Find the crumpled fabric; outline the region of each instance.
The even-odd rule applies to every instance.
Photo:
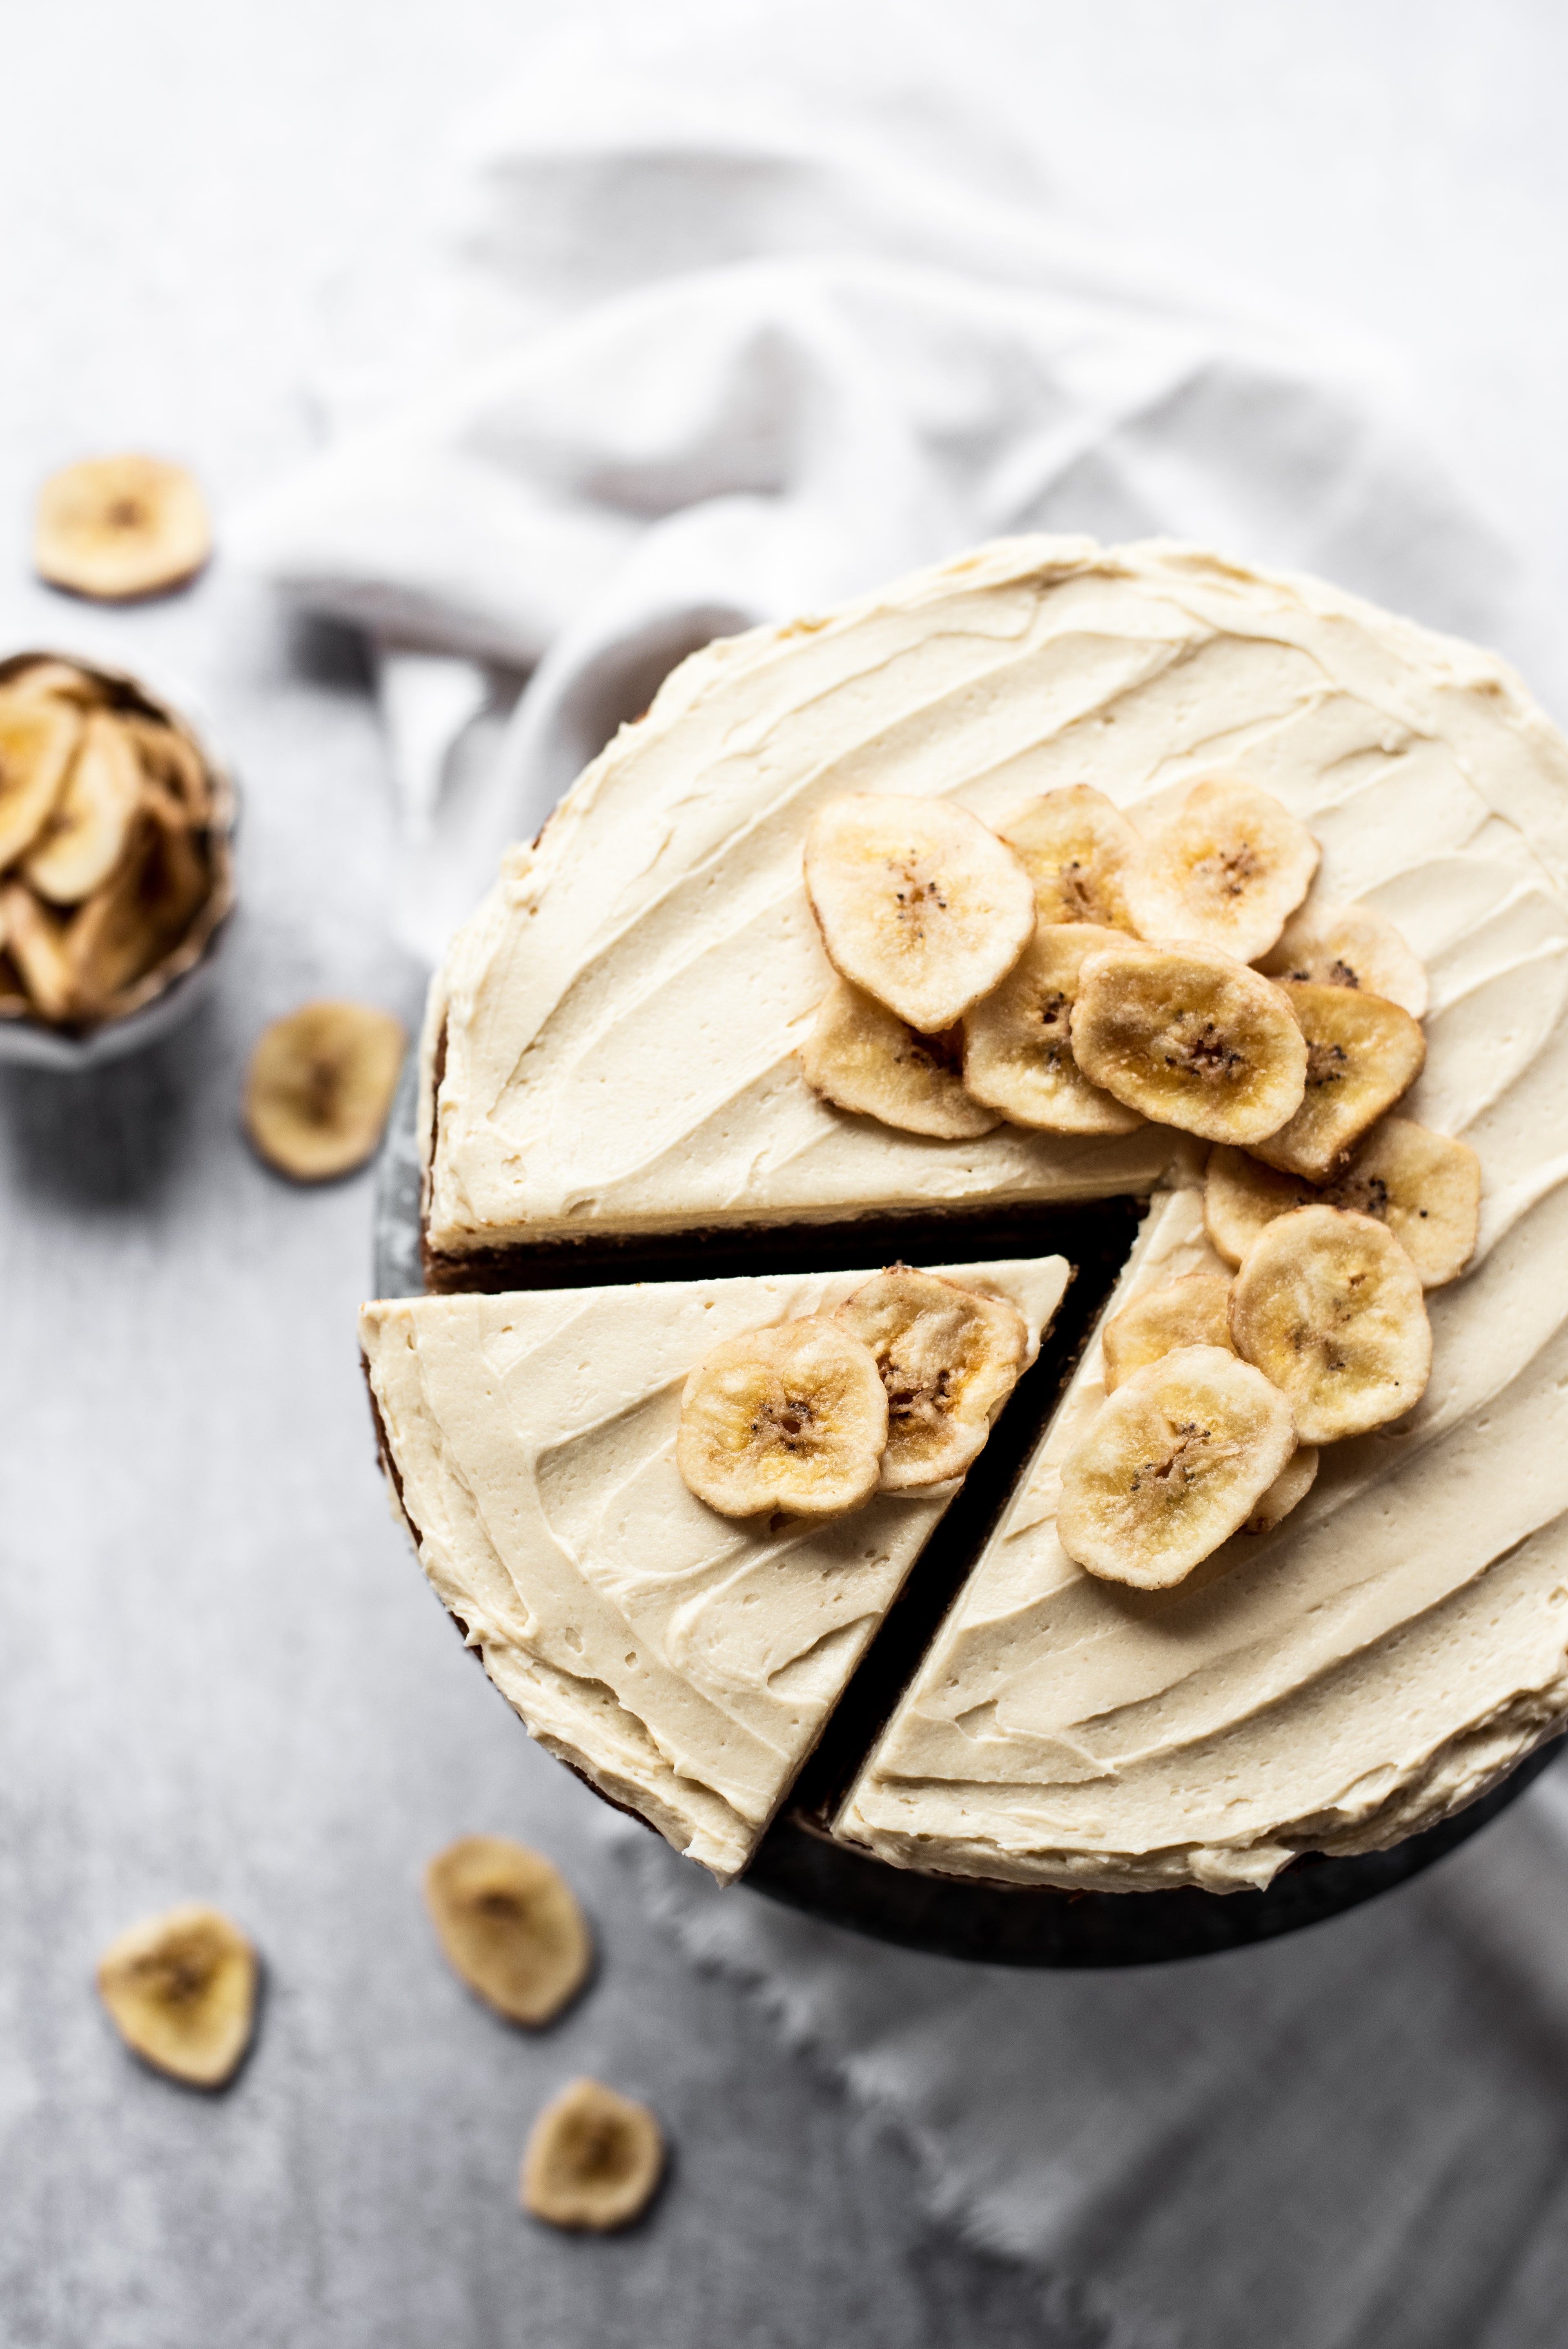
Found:
[[[363,629],[373,642],[407,843],[399,932],[429,961],[490,880],[503,843],[533,834],[562,789],[683,654],[716,634],[796,616],[997,534],[1036,529],[1197,539],[1268,564],[1315,571],[1435,626],[1500,646],[1561,704],[1562,658],[1532,584],[1434,465],[1376,363],[1248,318],[1239,305],[1171,285],[1066,228],[991,57],[937,6],[803,5],[775,16],[672,0],[600,41],[578,26],[484,113],[463,148],[423,365],[386,385],[383,409],[235,520],[230,549],[304,609]],[[1036,2264],[1044,2299],[1074,2340],[1139,2349],[1556,2349],[1568,2297],[1568,1796],[1554,1771],[1501,1822],[1414,1887],[1295,1940],[1222,1958],[1122,1974],[1029,1976],[893,1951],[707,1879],[620,1823],[606,1827],[691,1955],[751,1983],[787,2031],[903,2127],[920,2151],[933,2203],[984,2242]]]

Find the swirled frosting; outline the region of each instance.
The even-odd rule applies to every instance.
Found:
[[[1233,1543],[1176,1592],[1141,1594],[1095,1582],[1068,1563],[1054,1535],[1050,1472],[1071,1416],[1058,1422],[846,1808],[841,1831],[903,1863],[989,1876],[1121,1886],[1261,1884],[1298,1850],[1383,1846],[1471,1798],[1568,1713],[1568,748],[1502,663],[1311,581],[1257,573],[1192,548],[1036,539],[1004,543],[816,621],[720,643],[685,665],[575,787],[535,849],[514,854],[434,988],[426,1057],[430,1241],[449,1252],[545,1236],[1136,1190],[1182,1178],[1169,1133],[1089,1143],[1004,1129],[978,1143],[923,1142],[827,1108],[809,1094],[791,1057],[829,978],[799,883],[799,847],[814,808],[846,790],[953,793],[994,823],[1033,792],[1088,781],[1142,818],[1217,770],[1274,792],[1322,843],[1321,899],[1369,902],[1394,919],[1431,972],[1428,1064],[1406,1112],[1475,1145],[1484,1171],[1482,1242],[1470,1273],[1430,1300],[1436,1346],[1431,1389],[1409,1420],[1327,1453],[1313,1494],[1272,1537]],[[1143,1240],[1143,1267],[1196,1245],[1192,1194],[1162,1198]],[[1088,1357],[1070,1408],[1088,1407],[1099,1372]]]
[[[677,1847],[727,1879],[743,1866],[961,1480],[922,1492],[882,1495],[838,1521],[723,1519],[687,1492],[673,1456],[683,1384],[702,1354],[727,1337],[836,1306],[867,1273],[377,1301],[362,1309],[360,1336],[399,1506],[428,1578],[531,1733],[615,1802],[639,1812]],[[950,1277],[1016,1302],[1029,1326],[1031,1361],[1069,1278],[1065,1260],[1053,1258],[949,1268]]]

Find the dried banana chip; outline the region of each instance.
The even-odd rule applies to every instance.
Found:
[[[104,690],[93,677],[75,665],[49,656],[42,656],[10,674],[0,691],[5,697],[62,701],[81,711],[104,706]]]
[[[81,714],[75,707],[48,696],[30,694],[13,686],[0,687],[0,870],[11,864],[28,849],[50,816],[64,788],[82,732]]]
[[[67,947],[81,1007],[97,1017],[108,1013],[116,998],[152,970],[183,938],[211,890],[210,865],[182,822],[170,823],[144,801],[132,821],[123,854],[109,877],[82,903],[67,928]]]
[[[537,2027],[552,2020],[582,1988],[592,1964],[593,1946],[589,1929],[573,1892],[559,1870],[545,1857],[507,1838],[474,1834],[454,1843],[429,1863],[425,1877],[426,1899],[444,1955],[465,1983],[508,2021]]]
[[[1393,924],[1371,907],[1354,904],[1337,908],[1308,903],[1290,920],[1276,945],[1257,962],[1268,976],[1357,989],[1390,1000],[1418,1020],[1426,1012],[1429,992],[1427,971]]]
[[[923,1035],[948,1029],[1013,968],[1035,927],[1034,894],[1027,876],[1013,853],[969,811],[949,800],[856,795],[829,802],[812,821],[805,851],[806,885],[829,957],[842,977],[867,991]]]
[[[160,2070],[192,2085],[219,2087],[233,2075],[249,2044],[253,2026],[258,1971],[254,1951],[244,1934],[221,1911],[202,1904],[186,1904],[133,1926],[111,1943],[99,1961],[97,1979],[100,1994],[121,2036],[135,2052]]]
[[[1125,874],[1142,854],[1142,839],[1128,817],[1106,796],[1089,785],[1077,784],[1050,791],[1016,810],[999,828],[1000,835],[1017,855],[1035,888],[1037,921],[1042,925],[1082,923],[1130,932],[1136,928],[1126,899]]]
[[[1071,1018],[1071,1040],[1078,1066],[1090,1080],[1146,1117],[1212,1140],[1251,1144],[1276,1132],[1300,1108],[1305,1082],[1306,1044],[1290,1005],[1280,988],[1226,957],[1197,948],[1157,950],[1130,944],[1092,956],[1084,966]]]
[[[1319,1204],[1356,1210],[1385,1224],[1408,1253],[1426,1290],[1456,1278],[1470,1259],[1478,1237],[1481,1178],[1480,1161],[1469,1144],[1391,1115],[1374,1127],[1337,1176],[1323,1187],[1275,1172],[1247,1154],[1222,1147],[1210,1154],[1204,1195],[1204,1220],[1211,1242],[1228,1261],[1238,1266],[1264,1226],[1298,1206]]]
[[[592,2079],[581,2077],[571,2082],[537,2117],[526,2147],[521,2183],[521,2204],[531,2215],[562,2229],[607,2231],[625,2226],[643,2213],[657,2189],[665,2165],[664,2140],[656,2120],[647,2106],[625,2098]]]
[[[1214,778],[1193,786],[1176,812],[1146,834],[1143,855],[1128,870],[1127,895],[1135,927],[1143,937],[1159,944],[1195,943],[1252,963],[1276,944],[1287,918],[1306,895],[1319,862],[1319,847],[1303,825],[1273,796],[1238,781]]]
[[[1341,987],[1288,981],[1280,983],[1307,1042],[1307,1067],[1303,1103],[1286,1125],[1251,1145],[1269,1165],[1315,1183],[1326,1182],[1378,1118],[1408,1089],[1424,1063],[1427,1045],[1420,1027],[1406,1011],[1382,999]]]
[[[1431,1336],[1419,1280],[1408,1256],[1382,1223],[1350,1211],[1315,1205],[1296,1209],[1271,1223],[1253,1244],[1235,1278],[1232,1295],[1232,1335],[1238,1352],[1272,1380],[1290,1402],[1300,1440],[1316,1444],[1370,1431],[1400,1416],[1420,1400],[1430,1372]]]
[[[799,1053],[805,1080],[817,1092],[844,1110],[872,1116],[892,1128],[943,1139],[975,1139],[995,1129],[1000,1119],[972,1099],[944,1053],[945,1038],[922,1036],[870,996],[839,979],[820,1007],[813,1030]]]
[[[1245,1524],[1290,1459],[1296,1440],[1288,1403],[1268,1379],[1225,1350],[1207,1345],[1177,1349],[1137,1371],[1109,1398],[1062,1464],[1057,1532],[1067,1555],[1091,1574],[1141,1588],[1164,1588],[1178,1583]]]
[[[1018,962],[997,988],[965,1015],[964,1024],[964,1081],[968,1092],[1018,1124],[1036,1129],[1075,1133],[1125,1133],[1143,1123],[1140,1114],[1087,1080],[1074,1058],[1070,1022],[1083,964],[1092,955],[1122,943],[1121,933],[1086,923],[1040,925]]]
[[[1242,1529],[1248,1534],[1260,1535],[1274,1530],[1305,1497],[1316,1479],[1320,1462],[1319,1449],[1314,1444],[1299,1444],[1285,1467],[1258,1502]]]
[[[141,768],[150,781],[163,791],[191,825],[199,827],[210,822],[212,811],[212,789],[206,764],[193,742],[172,727],[148,717],[127,715],[121,721],[137,751]]]
[[[202,568],[211,554],[211,529],[204,501],[193,478],[181,467],[144,456],[129,455],[80,461],[49,477],[39,492],[35,526],[35,564],[39,575],[48,583],[94,600],[118,601],[160,594],[185,583]]]
[[[377,1148],[396,1089],[407,1039],[398,1020],[373,1006],[331,999],[312,1002],[267,1026],[253,1051],[245,1088],[243,1120],[259,1154],[279,1170],[302,1183],[333,1179],[363,1164]]]
[[[888,1401],[871,1348],[827,1316],[813,1316],[760,1329],[716,1345],[690,1375],[683,1394],[676,1457],[680,1474],[692,1493],[725,1516],[745,1517],[768,1509],[810,1516],[835,1515],[861,1506],[877,1488],[889,1425]]]
[[[56,805],[27,854],[23,870],[28,885],[57,905],[73,905],[88,896],[108,880],[123,854],[141,794],[141,773],[135,750],[123,726],[107,711],[96,710],[88,715],[77,750]]]
[[[75,966],[69,949],[69,933],[23,884],[12,881],[0,889],[0,922],[4,923],[5,951],[22,980],[31,1008],[46,1021],[61,1024],[79,1017],[83,1009]]]
[[[1138,1295],[1107,1324],[1101,1337],[1105,1391],[1109,1393],[1140,1370],[1181,1346],[1212,1346],[1233,1351],[1229,1328],[1229,1277],[1199,1271]]]
[[[836,1312],[833,1319],[871,1350],[888,1398],[888,1433],[879,1476],[882,1490],[909,1490],[965,1474],[986,1442],[993,1423],[1030,1358],[1028,1327],[1016,1307],[937,1276],[896,1264],[863,1284]]]

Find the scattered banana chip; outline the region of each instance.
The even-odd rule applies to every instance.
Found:
[[[1224,1275],[1197,1272],[1138,1295],[1107,1323],[1101,1338],[1105,1388],[1108,1395],[1140,1369],[1181,1347],[1206,1346],[1233,1350],[1229,1327],[1230,1278]]]
[[[506,2020],[535,2027],[552,2021],[580,1990],[591,1968],[592,1937],[578,1903],[561,1872],[543,1857],[507,1838],[475,1834],[459,1839],[429,1863],[425,1878],[426,1899],[443,1952],[465,1983]]]
[[[1083,965],[1091,955],[1122,944],[1122,933],[1076,920],[1069,924],[1041,924],[1016,966],[996,988],[966,1014],[964,1022],[964,1083],[969,1093],[1019,1125],[1043,1130],[1080,1133],[1125,1133],[1143,1123],[1140,1114],[1087,1080],[1077,1063],[1071,1040],[1071,1015]]]
[[[1407,1252],[1383,1225],[1365,1216],[1323,1205],[1295,1209],[1270,1223],[1251,1248],[1233,1282],[1231,1310],[1232,1335],[1238,1352],[1273,1381],[1288,1399],[1301,1441],[1318,1444],[1367,1432],[1401,1416],[1421,1398],[1430,1370],[1431,1335],[1418,1277]]]
[[[1317,1446],[1299,1444],[1284,1470],[1257,1503],[1241,1530],[1258,1536],[1274,1529],[1304,1498],[1315,1481],[1321,1458]]]
[[[1013,853],[968,810],[949,800],[854,794],[826,804],[812,821],[805,850],[806,885],[829,957],[842,977],[866,991],[923,1035],[945,1030],[1006,976],[1024,948],[1035,926],[1034,894],[1027,875]]]
[[[42,579],[94,600],[118,601],[160,594],[185,583],[202,568],[211,554],[211,528],[204,501],[192,477],[181,467],[144,456],[128,455],[80,461],[49,477],[39,492],[35,526],[35,564]]]
[[[1282,988],[1223,955],[1195,948],[1157,950],[1130,944],[1091,956],[1083,967],[1070,1022],[1075,1058],[1087,1078],[1145,1117],[1212,1140],[1251,1144],[1278,1131],[1301,1106],[1306,1076],[1306,1042]]]
[[[1277,1169],[1321,1184],[1331,1176],[1378,1118],[1400,1098],[1421,1071],[1427,1050],[1419,1023],[1392,1002],[1349,988],[1309,982],[1280,982],[1306,1040],[1307,1062],[1305,1092],[1300,1108],[1284,1127],[1253,1143],[1257,1154]]]
[[[1204,1224],[1216,1251],[1237,1266],[1261,1231],[1276,1217],[1300,1206],[1320,1204],[1356,1210],[1385,1224],[1408,1252],[1426,1290],[1457,1278],[1472,1256],[1479,1230],[1481,1171],[1479,1157],[1466,1143],[1431,1132],[1408,1120],[1390,1115],[1376,1125],[1336,1179],[1321,1187],[1275,1171],[1243,1153],[1221,1146],[1210,1154],[1204,1195]]]
[[[1145,835],[1144,854],[1128,868],[1126,889],[1136,931],[1159,945],[1194,942],[1251,964],[1277,943],[1287,918],[1307,894],[1319,861],[1319,847],[1303,825],[1273,796],[1240,781],[1216,778],[1194,784],[1177,812]]]
[[[299,1182],[321,1181],[342,1175],[365,1164],[378,1145],[396,1089],[406,1043],[404,1028],[394,1017],[374,1007],[337,999],[311,1002],[264,1029],[252,1056],[245,1089],[244,1119],[252,1141],[265,1161]]]
[[[872,1116],[892,1128],[942,1139],[975,1139],[995,1129],[999,1116],[973,1099],[944,1053],[944,1038],[923,1037],[863,991],[839,979],[820,1008],[812,1031],[799,1053],[803,1075],[812,1089],[841,1109]]]
[[[833,1515],[859,1507],[877,1488],[889,1425],[888,1400],[874,1354],[865,1343],[828,1316],[812,1316],[745,1333],[714,1347],[689,1377],[683,1394],[676,1457],[680,1473],[691,1493],[727,1517],[743,1517],[776,1508],[809,1517]]]
[[[871,1350],[888,1398],[888,1434],[879,1480],[882,1490],[909,1490],[964,1475],[983,1448],[999,1412],[1029,1361],[1029,1329],[1016,1307],[934,1275],[896,1264],[861,1286],[836,1311],[834,1319]]]
[[[189,2085],[219,2087],[233,2075],[249,2044],[253,2026],[258,1971],[254,1951],[244,1934],[222,1911],[193,1902],[135,1925],[113,1941],[99,1961],[97,1980],[101,1997],[122,2038],[144,2060]]]
[[[1427,1010],[1429,993],[1427,970],[1392,923],[1368,905],[1323,906],[1309,904],[1291,918],[1276,945],[1259,960],[1259,967],[1270,976],[1361,990],[1393,1002],[1418,1020]]]
[[[530,2134],[521,2172],[521,2197],[525,2210],[552,2225],[570,2230],[608,2231],[628,2225],[647,2207],[660,2182],[665,2165],[665,2145],[658,2123],[650,2110],[587,2077],[573,2080],[540,2114]]]
[[[122,725],[101,709],[87,716],[78,748],[57,801],[27,854],[23,873],[31,887],[56,905],[75,905],[101,886],[120,861],[142,792],[142,772],[134,744]]]
[[[1086,1571],[1143,1589],[1171,1588],[1246,1523],[1292,1457],[1296,1439],[1289,1404],[1266,1376],[1221,1347],[1193,1346],[1175,1350],[1134,1373],[1106,1402],[1063,1464],[1057,1529],[1065,1553]]]
[[[0,870],[10,865],[29,848],[49,818],[63,790],[81,737],[81,711],[49,696],[30,694],[9,686],[0,688]]]
[[[999,828],[1001,836],[1015,852],[1035,887],[1037,921],[1042,925],[1081,923],[1131,932],[1135,927],[1126,896],[1125,874],[1142,854],[1142,839],[1130,821],[1109,799],[1090,785],[1078,784],[1052,790],[1021,807]]]

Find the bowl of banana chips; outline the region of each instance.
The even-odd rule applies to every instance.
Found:
[[[198,999],[232,903],[233,784],[186,719],[141,680],[82,657],[27,650],[0,660],[0,1060],[71,1070],[123,1055],[162,1035]]]

